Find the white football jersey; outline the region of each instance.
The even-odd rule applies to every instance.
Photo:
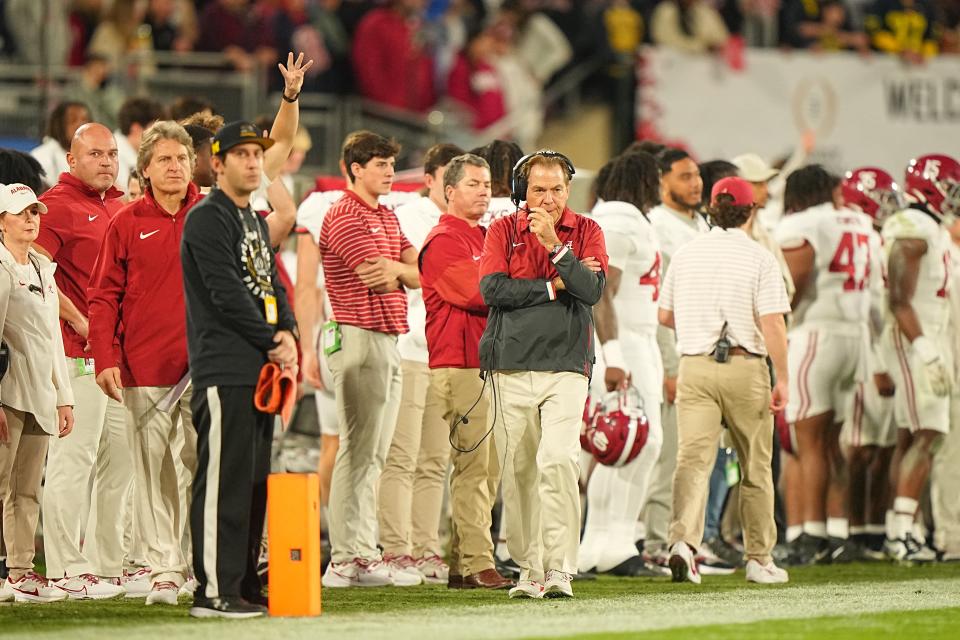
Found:
[[[394,210],[403,233],[419,253],[429,233],[438,222],[442,213],[436,204],[427,196],[421,196],[415,200],[399,206]],[[407,289],[409,332],[398,336],[398,349],[402,359],[425,363],[429,360],[425,332],[426,311],[421,289]]]
[[[950,308],[950,334],[952,337],[952,345],[954,352],[954,371],[955,379],[960,379],[960,296],[954,294],[949,296]],[[950,276],[951,280],[951,292],[957,292],[956,287],[960,287],[960,246],[952,242],[950,246],[951,266]]]
[[[653,226],[636,206],[628,203],[615,201],[607,202],[597,202],[591,214],[603,231],[610,265],[622,271],[620,285],[614,300],[618,325],[624,329],[644,333],[655,332],[658,325],[658,303],[661,280],[662,258],[656,232]]]
[[[920,261],[920,270],[913,298],[911,303],[919,318],[924,334],[934,335],[943,332],[949,319],[950,309],[951,272],[952,262],[950,251],[951,241],[949,234],[935,219],[925,212],[914,209],[906,209],[886,219],[882,229],[882,234],[887,257],[896,241],[902,239],[912,239],[923,240],[928,246]]]
[[[812,282],[801,300],[796,303],[793,315],[793,329],[820,322],[841,323],[862,327],[869,320],[871,293],[876,287],[874,278],[879,278],[875,254],[879,248],[876,241],[871,219],[864,214],[845,209],[836,209],[832,203],[825,203],[784,217],[776,229],[775,237],[783,249],[797,248],[808,242],[815,252]]]
[[[487,212],[479,222],[480,226],[488,227],[497,219],[513,214],[518,210],[518,206],[512,201],[510,197],[492,197],[489,203]]]
[[[882,325],[886,320],[889,314],[886,263],[882,236],[875,228],[871,227],[870,234],[871,260],[871,274],[869,283],[871,304],[871,321],[878,325]]]
[[[649,219],[656,232],[659,243],[663,261],[662,270],[665,275],[671,258],[679,248],[700,234],[709,230],[709,226],[701,214],[694,214],[692,221],[688,222],[683,215],[670,209],[665,205],[661,204],[653,208],[649,213]]]

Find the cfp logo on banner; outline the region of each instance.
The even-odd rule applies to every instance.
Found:
[[[824,77],[805,77],[797,84],[793,92],[792,103],[794,119],[799,131],[813,131],[819,139],[823,139],[833,130],[836,120],[836,93],[830,81]]]

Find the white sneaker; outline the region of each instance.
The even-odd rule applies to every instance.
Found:
[[[197,580],[192,577],[185,581],[183,585],[179,589],[178,594],[182,596],[187,596],[185,595],[193,596],[197,588],[198,584]]]
[[[383,562],[389,566],[393,574],[393,584],[396,586],[415,586],[423,583],[423,578],[416,566],[414,559],[408,555],[399,556],[386,553],[383,557]]]
[[[543,597],[548,598],[552,598],[573,597],[572,585],[571,584],[572,578],[571,574],[556,570],[547,570],[544,588]]]
[[[152,591],[152,582],[150,578],[151,569],[146,567],[142,567],[133,571],[124,570],[124,575],[120,582],[125,592],[124,596],[127,598],[140,598],[145,597]]]
[[[416,560],[416,568],[421,575],[424,583],[431,584],[446,584],[449,579],[449,566],[438,555],[432,554]]]
[[[544,597],[544,586],[538,582],[531,580],[520,580],[517,585],[509,590],[508,595],[510,599],[539,599]]]
[[[160,581],[155,583],[146,598],[145,605],[162,604],[176,606],[178,602],[179,587],[172,581]]]
[[[70,599],[84,600],[88,599],[95,600],[108,599],[123,596],[125,591],[123,586],[111,583],[91,574],[82,574],[78,576],[65,578],[54,583],[55,587],[65,592]]]
[[[0,583],[0,603],[14,600],[15,596],[15,592],[8,578],[4,578]]]
[[[0,601],[9,600],[7,594],[17,602],[45,603],[63,600],[67,598],[67,593],[49,585],[48,580],[31,571],[16,581],[12,581],[9,577],[3,580],[3,587],[0,591],[3,595]]]
[[[672,574],[673,582],[690,582],[696,584],[701,584],[701,577],[692,550],[688,544],[680,540],[672,546],[669,561],[669,567]]]
[[[751,559],[746,566],[746,581],[761,584],[778,584],[787,583],[789,580],[787,571],[776,566],[772,561],[765,565],[761,565],[757,560]]]
[[[916,563],[929,563],[937,561],[936,554],[933,550],[917,541],[912,534],[908,534],[905,538],[895,540],[887,539],[885,542],[885,550],[888,556],[893,560],[902,564],[909,565]]]
[[[377,559],[370,560],[361,558],[356,558],[353,563],[357,566],[359,586],[364,587],[397,586],[412,586],[419,583],[419,575],[415,578],[407,574],[400,574],[394,570],[392,566],[381,560]],[[413,582],[414,578],[418,582]]]
[[[343,562],[331,562],[328,565],[321,582],[323,587],[334,588],[343,588],[360,586],[358,568],[353,561]]]

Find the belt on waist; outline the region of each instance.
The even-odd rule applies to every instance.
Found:
[[[732,346],[728,348],[728,354],[742,356],[750,358],[761,358],[762,356],[749,351],[743,347],[737,346]],[[712,351],[708,353],[700,354],[704,357],[713,357],[716,351]]]
[[[753,353],[742,347],[738,346],[733,346],[729,348],[729,355],[737,355],[754,358],[762,357],[758,354]]]

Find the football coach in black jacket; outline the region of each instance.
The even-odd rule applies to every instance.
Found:
[[[495,441],[503,465],[502,486],[508,550],[521,569],[520,580],[509,597],[572,597],[571,576],[576,572],[580,525],[579,478],[579,433],[594,357],[592,306],[601,298],[608,260],[601,228],[593,221],[566,208],[574,168],[566,157],[553,151],[541,151],[521,159],[514,169],[514,202],[526,201],[526,207],[491,224],[480,261],[480,290],[490,310],[486,329],[480,343],[481,370],[494,373],[489,381]]]
[[[254,392],[261,368],[268,361],[296,368],[296,322],[278,277],[266,223],[250,208],[250,195],[260,187],[264,150],[274,144],[249,123],[236,122],[227,125],[212,139],[212,163],[218,185],[190,211],[184,226],[181,250],[186,305],[189,360],[194,392],[191,407],[197,434],[198,467],[194,478],[191,517],[194,573],[198,583],[191,616],[241,618],[265,615],[266,611],[256,567],[266,508],[266,484],[271,454],[273,417],[254,408]]]

